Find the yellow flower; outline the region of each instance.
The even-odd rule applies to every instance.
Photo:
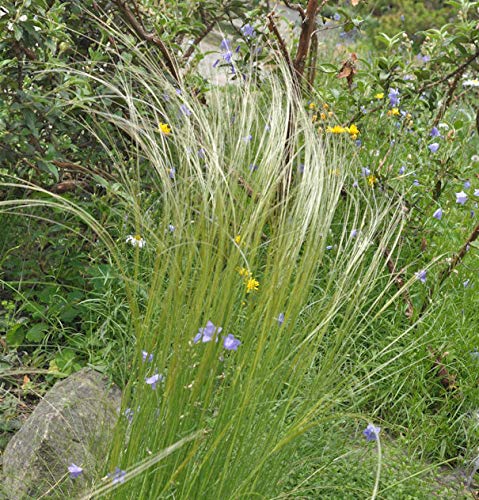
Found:
[[[368,184],[372,187],[378,182],[378,179],[372,174],[368,176],[367,179]]]
[[[352,124],[348,129],[349,134],[357,136],[360,133],[359,130],[355,124]]]
[[[315,103],[311,102],[309,105],[309,109],[312,110],[314,110],[316,107]]]
[[[171,133],[171,129],[169,125],[165,123],[160,122],[159,127],[159,131],[164,134],[167,135],[168,135]]]
[[[340,171],[337,167],[336,169],[331,169],[330,172],[332,175],[338,176],[340,175]]]
[[[323,111],[320,115],[321,120],[326,120],[327,116]]]
[[[236,235],[234,238],[234,242],[239,245],[241,241],[241,235]]]
[[[384,93],[382,92],[375,94],[374,98],[375,97],[377,99],[383,99],[384,97]]]
[[[245,278],[249,278],[251,276],[251,272],[247,269],[243,267],[238,269],[237,271],[239,275]]]
[[[245,283],[246,285],[246,292],[248,293],[252,291],[258,291],[259,287],[259,282],[255,279],[253,277],[249,277]]]
[[[400,112],[398,108],[392,108],[387,112],[388,116],[395,116],[400,115]]]
[[[329,110],[329,105],[326,103],[323,104],[323,109],[327,110],[328,108]]]
[[[336,125],[333,127],[328,126],[327,128],[327,132],[335,134],[339,134],[343,133],[347,131],[347,129],[341,126],[337,125]]]
[[[317,120],[317,116],[316,114],[312,116],[312,123],[315,123]]]

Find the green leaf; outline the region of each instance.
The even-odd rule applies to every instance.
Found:
[[[39,342],[43,339],[45,332],[48,328],[48,325],[44,323],[38,323],[31,327],[26,334],[27,341],[28,340],[32,342]]]
[[[7,344],[13,347],[17,347],[22,344],[25,337],[24,329],[22,328],[23,324],[16,324],[7,332],[6,337]]]

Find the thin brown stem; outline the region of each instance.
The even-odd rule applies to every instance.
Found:
[[[188,48],[185,52],[182,57],[184,61],[188,60],[200,43],[212,30],[214,27],[217,21],[215,17],[196,38],[193,42]]]
[[[393,278],[396,285],[399,290],[403,290],[402,293],[403,298],[406,305],[406,315],[410,320],[414,313],[414,309],[413,304],[408,291],[405,287],[405,283],[404,280],[399,272],[397,272],[394,262],[391,258],[391,254],[388,248],[383,249],[383,254],[386,260],[386,264],[390,273]]]
[[[140,38],[153,44],[158,47],[165,60],[165,63],[172,77],[177,81],[179,81],[179,74],[175,63],[169,51],[157,34],[146,31],[141,21],[137,19],[135,15],[130,8],[126,0],[112,0],[119,7],[130,26]]]
[[[281,53],[289,69],[294,81],[296,82],[296,77],[294,67],[292,62],[284,40],[281,35],[274,20],[274,12],[270,12],[267,16],[268,22],[268,28],[274,35],[277,40],[279,47]]]
[[[306,9],[306,14],[303,20],[296,56],[293,64],[298,80],[301,81],[303,76],[307,57],[311,42],[311,38],[315,28],[317,14],[320,8],[318,0],[309,0]],[[323,0],[321,7],[325,4],[327,0]]]
[[[300,15],[303,20],[305,19],[306,15],[305,11],[304,10],[300,4],[296,4],[294,5],[289,2],[289,0],[283,0],[284,3],[289,9],[297,11]]]
[[[466,61],[453,71],[448,74],[440,79],[429,83],[425,85],[419,89],[418,94],[421,94],[425,90],[429,88],[434,87],[443,83],[451,78],[456,76],[458,73],[462,74],[467,67],[477,58],[479,57],[479,47],[475,53],[470,56]]]

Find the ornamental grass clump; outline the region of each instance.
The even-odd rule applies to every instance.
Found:
[[[376,190],[352,185],[358,169],[350,142],[337,137],[319,136],[296,93],[287,69],[280,62],[278,71],[256,79],[253,73],[239,84],[210,88],[202,104],[186,84],[167,81],[152,61],[144,60],[144,66],[125,67],[109,79],[90,76],[101,88],[94,102],[73,99],[66,104],[89,117],[88,126],[108,153],[116,182],[100,179],[109,194],[110,224],[100,224],[93,214],[56,194],[45,202],[45,192],[32,186],[24,186],[42,194],[41,203],[75,213],[99,238],[107,259],[116,265],[124,283],[124,300],[128,301],[131,336],[124,346],[128,373],[121,412],[105,473],[111,472],[90,495],[104,494],[113,498],[233,498],[271,495],[287,492],[286,478],[291,471],[290,457],[307,431],[336,418],[361,384],[360,367],[349,366],[348,353],[361,342],[365,331],[400,292],[392,289],[383,253],[396,250],[401,222],[399,206]],[[89,76],[72,70],[65,72],[65,91],[73,90],[76,76]],[[108,110],[113,101],[117,110]],[[28,203],[37,203],[33,194]]]

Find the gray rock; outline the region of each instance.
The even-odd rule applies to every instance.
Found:
[[[90,487],[98,470],[102,467],[110,444],[113,430],[118,418],[122,393],[116,386],[112,386],[105,377],[91,369],[85,368],[80,371],[57,383],[44,397],[22,427],[10,441],[5,450],[3,458],[3,490],[9,500],[37,499],[44,494],[46,498],[73,498]],[[69,478],[68,467],[73,463],[84,469],[83,473],[75,479]]]

